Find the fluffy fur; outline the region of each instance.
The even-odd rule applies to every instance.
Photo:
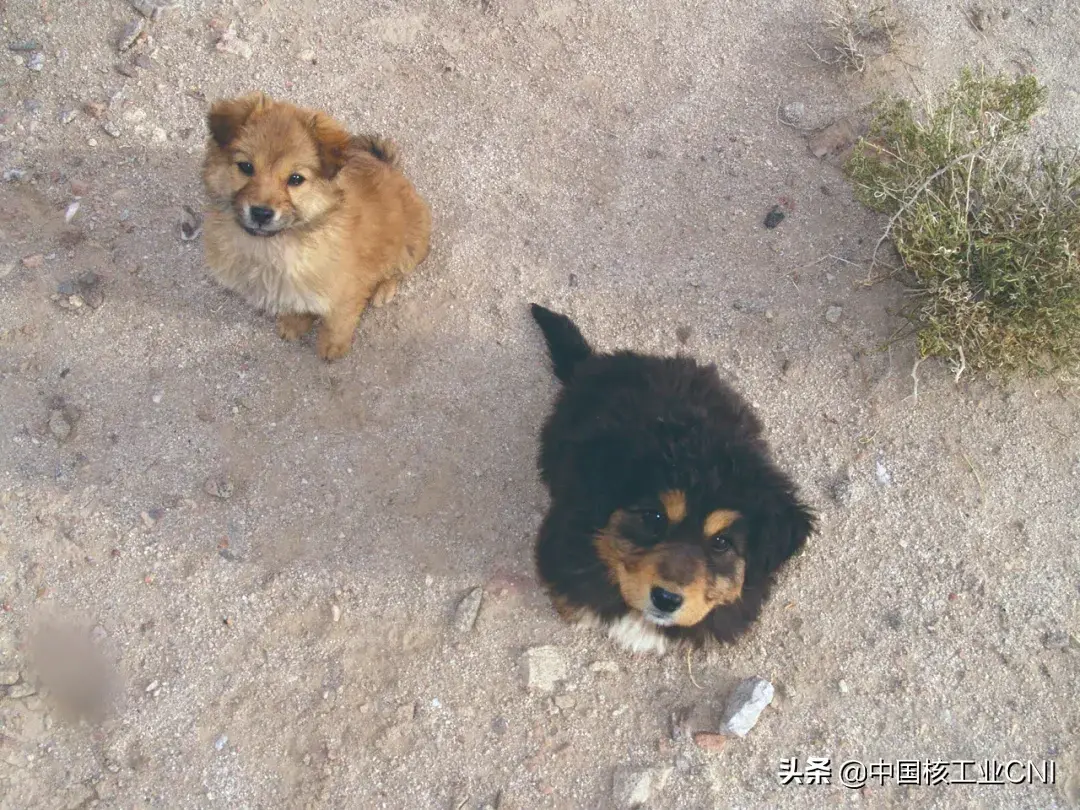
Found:
[[[205,258],[215,278],[256,306],[278,316],[278,333],[287,340],[302,337],[319,317],[318,356],[330,361],[349,353],[357,321],[370,302],[377,307],[393,298],[400,279],[424,260],[429,250],[430,210],[398,168],[394,144],[372,136],[353,136],[326,114],[255,94],[214,103],[207,119],[209,133],[202,176],[210,204],[204,227]]]
[[[702,366],[689,358],[652,356],[626,351],[596,354],[570,319],[534,304],[531,311],[546,339],[554,373],[563,384],[540,437],[539,472],[550,494],[550,507],[539,532],[535,556],[538,572],[559,613],[569,621],[606,626],[610,637],[629,651],[663,653],[675,643],[733,642],[756,620],[781,567],[802,548],[815,527],[815,515],[799,498],[792,482],[771,460],[759,420],[742,397],[721,380],[714,365]]]

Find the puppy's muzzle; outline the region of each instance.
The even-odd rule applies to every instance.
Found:
[[[282,226],[277,212],[272,208],[264,206],[250,205],[244,207],[241,216],[241,224],[249,234],[257,236],[272,236],[281,230]]]
[[[674,614],[681,606],[684,600],[682,596],[658,586],[654,586],[651,590],[650,595],[650,600],[654,608],[661,614]]]

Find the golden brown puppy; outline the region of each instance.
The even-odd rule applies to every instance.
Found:
[[[293,340],[307,333],[317,316],[321,321],[317,344],[319,357],[333,361],[349,352],[357,321],[370,302],[379,307],[395,295],[399,280],[425,259],[429,250],[430,214],[428,206],[398,169],[394,144],[368,136],[352,136],[340,124],[323,113],[274,100],[261,93],[214,103],[208,117],[209,137],[202,176],[210,202],[203,231],[207,263],[218,281],[277,317],[280,337]]]

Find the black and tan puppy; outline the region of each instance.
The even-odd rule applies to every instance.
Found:
[[[801,549],[815,527],[814,513],[800,501],[792,481],[772,462],[759,420],[741,396],[721,380],[714,365],[702,366],[689,358],[657,357],[627,351],[596,354],[570,319],[534,304],[531,312],[545,335],[556,376],[564,384],[541,434],[540,473],[550,493],[550,508],[539,533],[535,556],[539,573],[559,613],[568,621],[607,627],[609,636],[629,651],[664,653],[672,643],[732,642],[756,620],[780,567]]]

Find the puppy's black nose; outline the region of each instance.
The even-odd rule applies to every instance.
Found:
[[[263,226],[269,223],[274,217],[274,210],[268,207],[256,206],[251,206],[249,210],[249,215],[251,219],[256,225]]]
[[[654,606],[660,611],[666,613],[673,613],[680,607],[683,602],[682,596],[657,586],[651,589],[651,600]]]

